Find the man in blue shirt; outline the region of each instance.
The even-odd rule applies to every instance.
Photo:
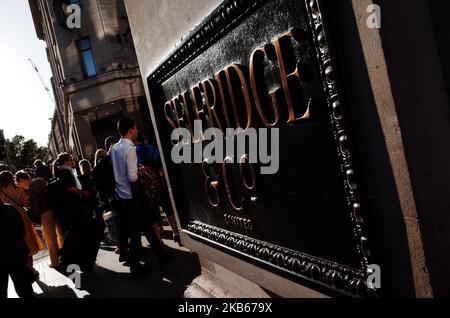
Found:
[[[148,144],[144,142],[144,137],[140,134],[138,134],[138,138],[134,142],[136,149],[138,161],[138,165],[151,166],[155,171],[159,171],[162,167],[161,159],[159,149],[152,144]]]

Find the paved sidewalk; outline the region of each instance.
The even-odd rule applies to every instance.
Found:
[[[62,273],[50,268],[48,256],[41,254],[34,266],[40,273],[39,281],[32,285],[38,298],[181,298],[189,285],[202,271],[196,254],[184,248],[181,248],[171,240],[163,240],[173,251],[173,258],[162,268],[156,266],[155,257],[149,248],[145,248],[145,256],[157,269],[145,276],[134,281],[129,278],[129,268],[119,263],[119,256],[115,254],[113,246],[102,246],[99,252],[95,268],[92,273],[81,274],[81,289],[76,289],[73,281],[67,277],[72,273]],[[10,280],[8,292],[8,298],[17,298],[12,282]],[[148,246],[144,237],[143,245]],[[166,231],[167,236],[171,236],[171,232]]]

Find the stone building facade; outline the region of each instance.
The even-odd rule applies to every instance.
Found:
[[[116,122],[123,115],[136,118],[143,130],[149,132],[149,121],[142,118],[149,118],[148,110],[124,3],[120,0],[75,1],[55,0],[28,0],[34,21],[37,37],[47,43],[47,53],[53,75],[52,83],[57,105],[50,136],[49,145],[53,155],[63,151],[71,151],[77,156],[88,157],[101,147],[108,136],[117,135]],[[78,4],[81,9],[81,28],[70,29],[66,24],[70,13],[66,13],[69,4]]]

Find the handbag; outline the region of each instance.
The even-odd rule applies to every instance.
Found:
[[[145,197],[152,204],[154,204],[158,189],[160,185],[159,182],[159,177],[155,170],[149,166],[139,165],[138,172],[138,181],[133,184],[133,193],[136,195]]]
[[[12,198],[8,195],[2,191],[0,189],[0,193],[10,200],[12,202],[17,206],[24,209],[26,213],[31,220],[34,224],[39,224],[41,223],[41,219],[40,214],[38,211],[34,211],[30,210],[25,207],[23,207],[19,204]]]

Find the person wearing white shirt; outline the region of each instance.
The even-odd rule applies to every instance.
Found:
[[[120,261],[126,261],[127,257],[131,265],[130,269],[132,278],[136,278],[148,272],[151,268],[147,266],[142,265],[140,260],[142,244],[141,239],[141,232],[143,231],[152,248],[159,257],[164,256],[162,243],[158,240],[153,232],[150,222],[144,215],[141,202],[142,198],[134,195],[132,189],[132,184],[138,181],[138,166],[136,150],[134,146],[133,140],[137,138],[138,130],[135,121],[127,118],[122,118],[118,123],[118,128],[121,138],[119,142],[112,146],[110,153],[116,184],[116,194],[120,200],[121,204],[120,219]]]
[[[132,140],[128,138],[121,138],[119,142],[113,146],[110,153],[113,166],[116,183],[116,194],[121,199],[133,199],[131,184],[138,181],[138,177],[137,172],[138,172],[138,168],[136,151]]]

